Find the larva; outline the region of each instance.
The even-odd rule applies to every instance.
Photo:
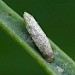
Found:
[[[34,42],[40,51],[42,55],[43,55],[46,60],[46,61],[51,62],[54,57],[52,49],[49,41],[46,35],[36,21],[33,17],[33,15],[32,17],[29,13],[25,12],[24,11],[24,15],[23,15],[25,23],[26,23],[26,28],[29,33],[31,36]]]

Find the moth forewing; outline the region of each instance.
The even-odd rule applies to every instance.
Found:
[[[41,53],[48,62],[52,61],[52,60],[54,57],[54,55],[49,41],[46,35],[36,21],[33,17],[33,15],[32,17],[29,13],[25,12],[24,13],[23,17],[24,15],[24,22],[25,20],[27,30],[31,36],[34,42],[40,51]]]

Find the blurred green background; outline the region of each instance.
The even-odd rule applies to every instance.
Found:
[[[22,16],[24,12],[25,11],[26,11],[33,15],[35,18],[39,23],[42,28],[50,39],[52,40],[65,52],[74,60],[75,60],[75,53],[74,55],[75,51],[75,0],[2,0],[7,4],[20,15]],[[21,48],[15,41],[11,38],[0,28],[0,75],[47,75],[47,73],[42,69],[44,68],[40,68],[42,67],[38,65],[36,61]]]

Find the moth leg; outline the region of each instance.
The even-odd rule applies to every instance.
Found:
[[[29,38],[28,36],[27,42],[31,43],[34,42],[31,36]]]

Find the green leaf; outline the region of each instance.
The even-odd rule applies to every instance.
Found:
[[[41,65],[41,68],[42,66],[44,70],[50,75],[75,75],[75,62],[68,56],[57,46],[50,40],[51,45],[54,52],[54,60],[50,63],[46,62],[42,56],[40,54],[37,47],[36,47],[34,43],[27,41],[30,36],[27,31],[25,27],[24,21],[23,18],[22,18],[15,12],[10,8],[2,1],[0,0],[0,27],[5,30],[5,32],[21,45],[23,49],[25,49],[31,56],[32,57],[36,60],[39,65]]]

